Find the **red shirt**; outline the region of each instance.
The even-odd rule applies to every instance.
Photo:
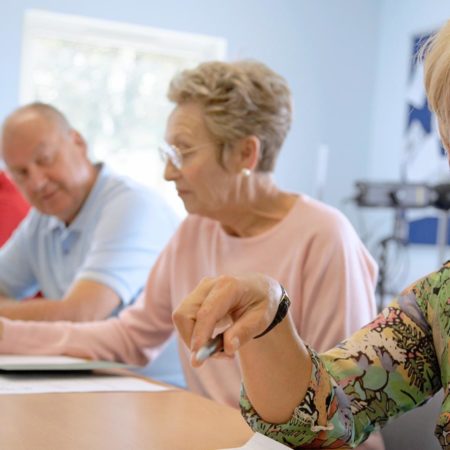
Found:
[[[29,208],[28,204],[21,194],[3,171],[0,171],[0,247],[7,241],[11,234],[28,212]]]

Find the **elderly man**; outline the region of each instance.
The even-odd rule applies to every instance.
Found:
[[[106,318],[135,299],[143,288],[149,270],[177,225],[176,217],[168,206],[154,193],[128,179],[115,174],[102,164],[93,165],[88,158],[86,142],[80,134],[72,128],[62,113],[50,105],[34,102],[15,111],[4,121],[0,142],[0,149],[9,173],[33,208],[12,237],[0,250],[0,316],[25,320],[56,320],[87,321]],[[31,301],[17,301],[34,295],[39,290],[44,298]]]

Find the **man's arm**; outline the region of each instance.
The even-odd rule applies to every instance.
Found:
[[[24,236],[22,245],[23,249],[17,257],[17,244],[13,250],[10,246],[7,258],[0,253],[0,276],[0,288],[8,295],[9,299],[2,301],[0,291],[0,316],[13,319],[49,321],[61,320],[84,321],[103,319],[111,314],[120,303],[127,305],[132,302],[142,289],[151,267],[165,244],[173,232],[175,225],[173,214],[158,196],[146,190],[133,191],[129,190],[112,198],[104,199],[105,206],[96,222],[95,231],[90,239],[92,244],[81,266],[77,270],[72,286],[65,292],[47,295],[47,299],[28,301],[17,303],[13,298],[25,298],[34,294],[32,290],[25,291],[22,287],[34,284],[44,292],[49,290],[37,284],[31,267],[27,241]],[[59,265],[51,270],[60,270]]]
[[[18,301],[2,297],[0,303],[0,316],[11,319],[28,320],[56,321],[58,320],[81,321],[101,320],[109,316],[120,304],[120,298],[114,290],[104,284],[95,281],[87,280],[79,280],[70,288],[65,297],[59,300],[39,299],[35,299],[27,301]]]

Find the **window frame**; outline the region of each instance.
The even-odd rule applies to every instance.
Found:
[[[206,60],[223,60],[226,55],[227,44],[224,38],[138,25],[74,15],[56,13],[33,9],[29,9],[25,13],[23,31],[19,99],[21,104],[29,102],[33,100],[31,93],[33,60],[34,56],[32,47],[34,38],[43,38],[64,39],[77,42],[92,43],[122,47],[131,45],[138,50],[179,57]]]

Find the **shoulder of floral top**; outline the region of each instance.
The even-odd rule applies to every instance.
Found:
[[[447,272],[448,269],[450,269],[450,260],[447,260],[439,270],[430,273],[413,282],[413,283],[403,290],[400,295],[405,295],[413,291],[414,291],[418,290],[416,289],[422,287],[424,282],[428,283],[430,279],[434,278],[437,274],[441,274],[443,272]],[[449,274],[450,276],[450,271]]]

